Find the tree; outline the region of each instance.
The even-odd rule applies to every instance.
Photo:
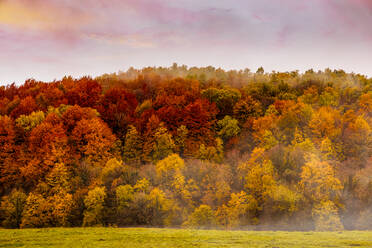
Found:
[[[274,189],[270,197],[270,204],[268,204],[271,209],[268,211],[271,211],[271,220],[275,217],[282,220],[282,224],[284,224],[283,221],[288,221],[300,208],[303,201],[303,196],[296,191],[291,189],[285,185],[279,183]]]
[[[16,121],[17,126],[22,128],[25,132],[29,132],[30,131],[35,127],[41,123],[42,123],[45,118],[45,116],[44,112],[40,111],[36,112],[33,112],[29,115],[22,115],[17,118]]]
[[[174,140],[175,142],[175,150],[182,156],[183,156],[185,148],[186,148],[186,143],[188,132],[189,132],[186,126],[182,125],[181,126],[177,128],[177,130],[176,135]]]
[[[148,207],[152,217],[150,223],[151,225],[160,226],[164,225],[165,223],[166,216],[168,212],[170,207],[170,203],[166,196],[164,192],[158,188],[153,188],[148,197],[149,199]]]
[[[123,155],[124,161],[130,164],[139,164],[141,160],[142,151],[143,143],[141,137],[141,135],[139,134],[134,126],[130,125],[128,129],[127,133],[125,137],[125,141],[123,149]]]
[[[116,198],[118,210],[121,211],[128,207],[129,207],[130,202],[133,200],[134,196],[134,190],[132,186],[130,185],[121,185],[116,188]]]
[[[182,169],[184,169],[185,165],[184,161],[176,154],[172,154],[160,161],[156,163],[156,171],[158,176],[161,180],[163,183],[168,184],[173,180],[176,175],[180,174]]]
[[[315,223],[315,230],[318,231],[339,231],[344,229],[339,216],[337,207],[335,205],[332,201],[328,200],[326,201],[322,201],[314,206],[312,213]]]
[[[133,122],[134,115],[136,108],[138,104],[137,100],[134,94],[128,92],[123,88],[114,87],[105,92],[99,103],[100,103],[97,108],[103,119],[109,126],[120,138],[124,136],[127,129],[128,124]]]
[[[66,128],[68,133],[69,133],[74,129],[78,122],[84,119],[89,120],[96,118],[100,115],[99,114],[95,109],[89,108],[83,108],[77,105],[73,105],[75,106],[69,106],[65,107],[65,106],[59,111],[58,112],[62,111],[62,115],[61,117]]]
[[[135,195],[134,188],[130,185],[121,185],[116,188],[115,193],[115,197],[117,209],[117,223],[120,225],[130,224],[131,214],[131,207],[134,201]]]
[[[250,168],[250,170],[246,176],[245,189],[256,198],[258,202],[261,203],[267,200],[267,199],[272,193],[275,188],[276,184],[274,177],[274,169],[271,160],[265,160],[260,164],[256,164]]]
[[[319,103],[324,106],[338,106],[339,102],[339,96],[338,92],[334,89],[330,87],[326,87],[322,93],[319,98]]]
[[[69,218],[70,218],[72,211],[74,202],[71,194],[69,193],[71,189],[70,180],[70,175],[66,167],[61,163],[55,165],[45,178],[45,182],[40,182],[37,186],[35,192],[30,194],[26,204],[27,208],[25,210],[27,214],[25,215],[24,222],[22,222],[23,227],[36,227],[59,226],[69,226],[70,224]],[[40,220],[38,220],[39,215],[41,215]]]
[[[258,74],[263,74],[264,72],[264,68],[262,66],[258,68],[256,72]]]
[[[366,113],[367,113],[369,116],[372,111],[372,92],[370,91],[364,94],[359,97],[359,101],[358,104],[361,109]]]
[[[34,98],[32,96],[28,96],[26,97],[20,101],[19,105],[14,109],[13,110],[10,114],[13,118],[16,118],[20,116],[21,115],[28,115],[37,110],[38,107],[36,103]]]
[[[76,125],[72,132],[72,137],[77,153],[84,159],[94,164],[104,162],[110,157],[114,155],[113,152],[115,147],[116,137],[112,133],[110,128],[102,120],[95,118],[90,120],[84,119],[80,120]]]
[[[372,226],[372,210],[371,208],[367,208],[361,211],[359,216],[357,220],[356,219],[355,227],[360,230],[371,230]]]
[[[344,148],[343,153],[348,157],[354,157],[358,159],[362,165],[365,164],[366,159],[370,156],[372,151],[371,148],[371,128],[364,116],[359,115],[349,122],[347,122],[347,126],[343,133]]]
[[[214,135],[211,131],[215,123],[215,119],[217,112],[215,105],[208,102],[209,101],[199,99],[194,102],[186,106],[183,113],[184,115],[184,120],[182,124],[185,125],[188,130],[188,138],[186,142],[186,148],[184,154],[187,156],[196,154],[201,144],[212,145],[215,141]]]
[[[70,226],[70,224],[69,219],[73,208],[73,204],[74,204],[72,195],[64,191],[61,191],[47,198],[48,203],[49,201],[51,213],[53,226],[63,227]]]
[[[100,226],[104,225],[104,209],[105,205],[106,193],[104,187],[95,187],[94,189],[90,190],[84,200],[84,203],[86,207],[86,211],[85,209],[84,214],[83,226]]]
[[[341,132],[341,117],[338,111],[333,109],[334,108],[326,107],[322,107],[316,112],[315,112],[309,124],[309,126],[311,129],[316,139],[320,140],[325,137],[327,137],[332,140],[336,139],[340,136]]]
[[[43,122],[32,130],[28,139],[28,149],[29,153],[25,154],[27,156],[23,159],[27,161],[25,165],[20,168],[22,175],[26,179],[26,183],[32,185],[37,183],[39,179],[44,177],[56,163],[63,163],[69,161],[69,155],[68,138],[62,125],[52,125],[51,123]]]
[[[220,115],[225,115],[232,114],[235,103],[240,100],[241,96],[241,94],[237,89],[229,88],[221,89],[213,88],[209,88],[207,89],[202,91],[201,94],[204,98],[208,99],[211,102],[216,103],[217,106],[220,111]]]
[[[320,150],[322,154],[322,158],[325,160],[336,160],[338,157],[338,153],[339,153],[337,148],[333,143],[328,137],[326,137],[321,141]]]
[[[123,183],[123,179],[121,177],[126,174],[125,173],[125,166],[122,161],[115,158],[111,158],[113,159],[108,160],[105,165],[102,169],[100,175],[101,182],[105,187],[107,190],[111,190],[116,188],[118,186]]]
[[[233,110],[234,114],[234,116],[239,122],[243,124],[248,118],[261,116],[262,112],[262,106],[260,102],[255,100],[250,96],[248,96],[244,99],[242,99],[236,103]]]
[[[48,227],[52,226],[52,219],[50,215],[51,211],[51,207],[49,203],[41,194],[37,193],[30,193],[27,198],[23,213],[22,221],[20,227],[23,228],[33,228]]]
[[[250,195],[243,191],[239,193],[232,193],[231,198],[227,204],[228,205],[223,205],[219,207],[216,213],[217,220],[220,225],[226,228],[236,228],[246,226],[252,224],[256,224],[258,220],[256,216],[259,209],[258,202]]]
[[[218,130],[219,128],[218,135],[223,138],[222,139],[226,141],[229,139],[238,135],[240,131],[240,129],[238,125],[238,121],[234,119],[227,115],[222,119],[217,122]]]
[[[203,144],[201,144],[199,149],[198,158],[202,160],[212,161],[217,163],[221,163],[223,159],[224,153],[223,142],[220,138],[216,138],[216,146],[209,146],[207,147]]]
[[[95,108],[96,105],[99,100],[101,93],[102,89],[100,84],[94,80],[88,77],[83,77],[75,81],[73,87],[66,92],[66,96],[70,105],[78,105],[82,107],[90,107]]]
[[[305,195],[314,202],[317,202],[331,200],[336,200],[340,191],[343,188],[339,179],[335,176],[335,172],[331,165],[327,162],[319,160],[315,155],[311,155],[306,164],[302,168],[301,176],[301,180],[299,184]]]
[[[272,163],[271,160],[267,159],[264,155],[265,150],[261,148],[255,148],[251,154],[251,156],[249,160],[243,163],[238,166],[238,170],[241,175],[240,179],[244,185],[245,191],[255,199],[260,207],[267,203],[275,190],[277,186],[276,176],[277,176]]]
[[[16,162],[17,155],[16,153],[18,149],[16,142],[16,133],[13,120],[7,116],[0,116],[0,195],[1,195],[14,186],[19,179],[19,167]]]
[[[200,205],[199,207],[195,209],[193,213],[189,216],[188,221],[183,225],[190,226],[200,228],[210,228],[216,225],[215,214],[213,210],[207,205]]]
[[[154,136],[155,142],[153,148],[152,157],[153,161],[157,161],[162,159],[173,153],[175,146],[173,139],[171,134],[169,134],[167,129],[161,125],[156,131]]]
[[[2,225],[9,228],[19,228],[21,223],[23,212],[26,202],[27,197],[25,193],[19,190],[14,189],[8,196],[4,196],[1,203],[0,210],[1,215],[3,220]]]

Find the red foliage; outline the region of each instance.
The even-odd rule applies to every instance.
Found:
[[[112,88],[107,91],[101,99],[97,108],[100,113],[103,120],[111,127],[114,132],[119,134],[120,136],[124,135],[128,124],[132,122],[134,117],[135,110],[138,104],[137,100],[134,94],[128,92],[122,88]]]
[[[73,88],[69,90],[66,94],[66,96],[70,105],[78,105],[82,107],[94,107],[96,106],[99,99],[102,91],[101,87],[99,83],[92,79],[87,77],[83,77],[75,82],[75,84]]]
[[[37,110],[38,108],[34,98],[30,96],[27,96],[27,97],[21,100],[19,105],[12,111],[10,115],[15,119],[21,115],[28,115]]]

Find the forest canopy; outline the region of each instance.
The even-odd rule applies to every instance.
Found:
[[[266,73],[262,67],[253,73],[249,69],[227,71],[213,67],[195,68],[174,64],[171,68],[151,67],[104,75],[95,78],[87,77],[76,79],[68,77],[52,82],[41,82],[31,79],[20,85],[11,84],[0,88],[0,222],[3,227],[18,228],[66,226],[161,226],[236,229],[332,230],[353,229],[372,229],[372,149],[371,136],[372,114],[372,79],[359,74],[347,73],[342,70],[275,72]]]

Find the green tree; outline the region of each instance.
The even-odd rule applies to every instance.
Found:
[[[116,188],[116,198],[117,206],[119,211],[123,210],[128,207],[129,207],[129,205],[132,201],[134,197],[134,190],[132,186],[130,185],[121,185]]]
[[[237,136],[240,132],[239,124],[237,120],[230,117],[231,116],[226,115],[223,119],[218,121],[217,124],[219,130],[218,133],[218,135],[223,138],[222,139],[226,141],[231,138]]]
[[[88,195],[85,197],[84,202],[86,209],[84,212],[84,216],[83,223],[84,226],[102,226],[104,223],[104,209],[105,205],[106,193],[104,187],[96,187],[88,192]]]
[[[156,131],[154,136],[155,140],[155,143],[153,149],[153,156],[152,154],[153,161],[158,161],[164,158],[173,153],[175,146],[172,136],[165,127],[161,126]]]
[[[137,164],[141,161],[142,149],[143,146],[141,136],[135,127],[131,125],[130,124],[128,130],[126,134],[123,152],[124,161],[127,163],[132,164]]]
[[[116,222],[117,224],[122,225],[130,224],[131,220],[131,208],[133,204],[135,198],[135,194],[134,189],[131,185],[121,185],[116,188],[115,194],[117,219]]]
[[[41,123],[45,119],[45,115],[44,112],[40,111],[36,112],[33,112],[29,115],[22,115],[16,119],[16,124],[17,126],[22,128],[25,132],[29,132],[30,131],[35,127]]]
[[[210,88],[206,89],[201,92],[202,96],[212,102],[216,103],[216,104],[220,111],[220,115],[232,114],[235,103],[240,100],[241,96],[241,94],[237,89],[231,88],[226,88],[222,89],[214,88]]]

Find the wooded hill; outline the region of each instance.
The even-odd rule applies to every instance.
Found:
[[[341,70],[278,72],[265,73],[260,67],[255,74],[249,70],[227,71],[211,67],[199,68],[174,65],[169,68],[147,68],[103,75],[94,79],[87,77],[76,79],[66,77],[59,81],[41,82],[30,80],[19,86],[14,84],[0,87],[0,221],[4,227],[94,226],[98,225],[139,226],[190,226],[195,227],[318,230],[365,229],[372,228],[372,164],[371,158],[372,92],[372,79],[358,74],[348,74]]]

